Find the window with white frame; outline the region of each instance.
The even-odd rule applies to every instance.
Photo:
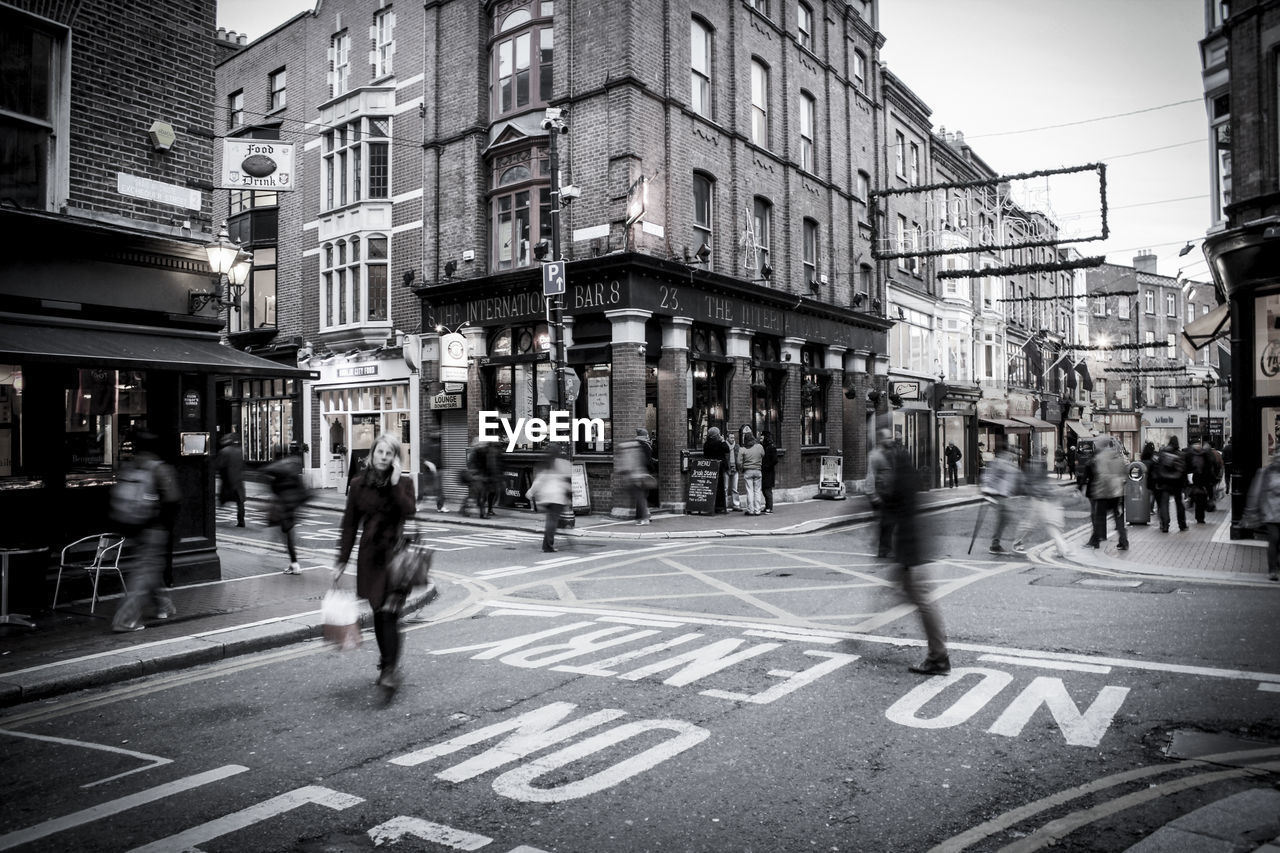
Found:
[[[268,110],[273,111],[284,108],[286,104],[286,68],[281,68],[269,74],[269,87]]]
[[[1107,317],[1107,304],[1105,296],[1096,296],[1093,300],[1093,315],[1097,317]]]
[[[694,172],[692,184],[693,204],[693,245],[696,249],[705,243],[708,247],[712,245],[712,222],[714,206],[714,180],[709,174]]]
[[[866,67],[867,61],[866,56],[861,50],[855,50],[853,64],[853,76],[858,86],[865,87],[866,81]]]
[[[551,206],[549,162],[546,150],[542,148],[523,148],[505,154],[495,159],[492,171],[493,191],[490,202],[492,229],[491,264],[496,271],[528,267],[537,262],[532,250],[538,242],[551,239]]]
[[[1176,335],[1173,333],[1167,333],[1166,338],[1166,358],[1176,358],[1177,354],[1177,348]]]
[[[228,129],[233,129],[244,124],[244,94],[243,90],[238,90],[228,95],[227,107],[228,111],[227,116]]]
[[[709,24],[699,18],[693,17],[691,25],[691,108],[694,112],[707,118],[714,118],[714,104],[712,83],[713,41],[713,31]]]
[[[374,48],[374,78],[376,79],[393,74],[394,69],[393,60],[395,50],[394,38],[395,14],[393,9],[385,8],[375,13],[373,26]]]
[[[753,201],[753,227],[756,250],[756,263],[755,268],[758,272],[768,260],[769,252],[772,214],[772,204],[762,197],[756,197]]]
[[[1117,319],[1126,320],[1130,319],[1131,311],[1131,304],[1126,297],[1119,297],[1117,300]]]
[[[813,33],[813,10],[806,2],[799,2],[797,6],[797,29],[799,45],[809,50],[814,50]]]
[[[818,283],[818,259],[820,246],[819,229],[819,224],[816,220],[806,217],[803,221],[802,246],[802,253],[805,281],[812,285]]]
[[[549,0],[527,0],[522,3],[505,3],[495,8],[491,29],[496,39],[490,48],[491,100],[491,114],[495,118],[544,106],[551,100],[553,86],[553,67],[554,45],[552,15],[555,4]]]
[[[333,36],[331,40],[330,57],[332,69],[330,74],[331,88],[331,93],[334,97],[344,94],[349,90],[350,80],[350,37],[348,33],[342,32]]]
[[[1130,361],[1133,355],[1133,351],[1130,346],[1132,342],[1129,334],[1125,333],[1121,335],[1121,341],[1120,360],[1126,363]]]
[[[325,210],[338,208],[365,200],[386,200],[390,194],[390,148],[391,118],[384,116],[363,116],[329,129],[322,134]]]
[[[909,164],[910,170],[909,179],[911,184],[915,185],[919,184],[920,178],[920,146],[913,141],[910,145],[910,160]]]
[[[1144,292],[1144,309],[1146,314],[1155,314],[1155,295],[1154,290],[1149,289]]]
[[[67,162],[67,128],[69,121],[69,82],[64,71],[68,37],[67,29],[0,5],[0,60],[4,85],[0,87],[0,196],[18,207],[50,211],[60,207],[66,194]]]
[[[1176,317],[1176,305],[1175,296],[1171,293],[1166,293],[1166,315],[1169,317]]]
[[[754,10],[767,17],[769,16],[770,12],[769,0],[748,0],[749,4]]]
[[[812,95],[806,92],[801,92],[799,105],[800,113],[800,137],[799,164],[801,169],[807,172],[814,173],[816,169],[814,142],[814,130],[816,122],[816,100]]]
[[[388,321],[388,290],[387,286],[388,240],[386,235],[374,233],[367,235],[355,234],[323,244],[321,252],[321,271],[320,316],[322,328],[331,328]]]
[[[1154,332],[1150,331],[1145,331],[1143,334],[1143,352],[1141,353],[1150,356],[1154,356],[1154,343],[1155,341]]]
[[[900,370],[937,373],[933,363],[933,344],[934,336],[933,319],[929,314],[900,306],[901,314],[889,331],[889,353],[891,366]]]
[[[761,147],[768,148],[770,141],[768,105],[769,70],[760,60],[752,59],[751,94],[752,115],[751,138],[752,142]]]
[[[250,190],[232,190],[229,194],[229,212],[232,216],[252,210],[278,206],[278,194],[274,191]],[[257,262],[255,257],[255,266]]]
[[[264,328],[271,328],[277,326],[277,249],[274,245],[252,248],[253,258],[249,281],[242,297],[239,311],[228,312],[228,331],[232,333]]]
[[[905,216],[899,214],[897,217],[897,231],[896,236],[897,250],[900,254],[909,251],[909,229],[908,222]],[[909,268],[907,255],[902,255],[896,259],[898,269],[905,271]]]
[[[1210,135],[1213,148],[1211,166],[1213,171],[1212,181],[1216,190],[1212,195],[1214,222],[1224,221],[1226,217],[1225,209],[1232,202],[1232,167],[1231,116],[1230,93],[1223,93],[1210,98]]]
[[[906,142],[904,134],[899,131],[895,131],[895,163],[896,167],[895,172],[898,177],[906,178]]]

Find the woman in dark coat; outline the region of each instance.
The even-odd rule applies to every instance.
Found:
[[[404,523],[415,514],[415,494],[411,477],[402,476],[400,457],[401,445],[398,437],[384,432],[374,443],[366,470],[351,483],[342,523],[342,535],[334,574],[335,585],[341,577],[354,546],[357,529],[362,526],[357,567],[357,595],[368,600],[374,614],[374,630],[380,654],[378,686],[394,690],[399,684],[398,664],[401,644],[398,607],[388,607],[387,564],[402,535]]]
[[[773,492],[775,483],[777,460],[777,448],[770,431],[761,432],[761,440],[765,453],[762,468],[762,490],[764,498],[764,513],[773,513]]]

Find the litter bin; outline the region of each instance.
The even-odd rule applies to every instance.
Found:
[[[1144,463],[1136,461],[1127,465],[1126,480],[1124,490],[1124,508],[1125,516],[1130,524],[1149,524],[1151,512],[1151,495],[1146,483],[1146,467]]]

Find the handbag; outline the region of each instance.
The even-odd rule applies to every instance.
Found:
[[[358,607],[354,594],[348,590],[339,589],[335,587],[327,591],[322,601],[321,610],[324,640],[333,644],[341,651],[353,650],[360,646],[362,638],[358,622]]]
[[[429,574],[434,554],[432,550],[419,542],[417,534],[404,535],[388,560],[388,588],[393,591],[406,593],[415,586],[426,586],[429,582]]]

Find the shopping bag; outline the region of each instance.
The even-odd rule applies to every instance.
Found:
[[[362,638],[358,622],[358,607],[354,594],[347,590],[333,588],[326,593],[322,601],[321,611],[324,639],[344,651],[355,649],[360,646]]]
[[[402,537],[400,544],[393,552],[388,562],[388,589],[406,593],[415,586],[426,586],[429,581],[429,573],[433,558],[433,550],[418,542],[416,534]]]

